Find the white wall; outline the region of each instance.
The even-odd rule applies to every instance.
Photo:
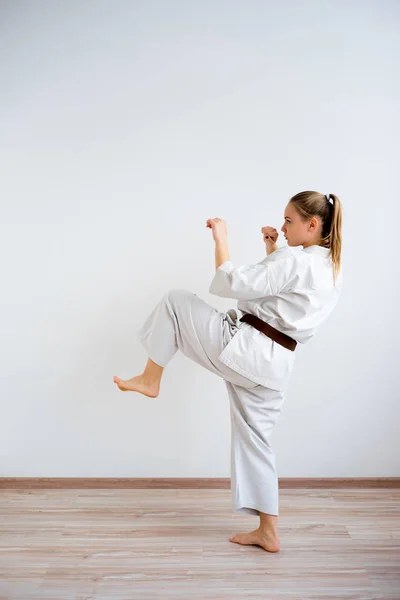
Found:
[[[3,0],[0,4],[1,324],[1,476],[94,477],[229,477],[230,441],[229,402],[223,381],[178,353],[165,370],[160,397],[154,399],[117,390],[112,375],[127,379],[142,372],[147,357],[135,333],[151,308],[169,288],[186,287],[223,311],[237,304],[207,293],[214,271],[214,244],[205,219],[218,216],[227,220],[231,258],[235,264],[260,261],[266,254],[260,230],[263,225],[282,226],[284,209],[291,195],[308,188],[337,194],[344,205],[343,248],[344,291],[335,312],[307,345],[298,348],[297,360],[282,413],[273,435],[279,477],[399,476],[400,395],[397,375],[399,353],[397,240],[399,231],[399,3],[389,1],[303,2],[229,1],[38,1]]]

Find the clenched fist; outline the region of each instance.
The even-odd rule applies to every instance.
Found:
[[[222,219],[218,218],[211,218],[206,221],[206,227],[211,229],[213,235],[214,241],[222,241],[226,240],[227,236],[227,228],[226,221]]]
[[[261,229],[261,231],[263,234],[263,238],[265,243],[271,245],[277,244],[276,243],[279,235],[276,229],[270,226],[266,226]]]

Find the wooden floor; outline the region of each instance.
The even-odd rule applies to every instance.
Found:
[[[238,514],[232,510],[230,489],[190,489],[50,489],[35,490],[5,489],[0,492],[0,599],[105,600],[114,598],[132,600],[168,598],[179,599],[322,599],[400,599],[400,489],[280,489],[280,512],[278,526],[281,548],[277,554],[270,553],[257,546],[244,546],[228,541],[234,533],[256,529],[259,521],[257,517]]]

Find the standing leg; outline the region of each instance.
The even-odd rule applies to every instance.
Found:
[[[231,484],[233,507],[237,512],[259,516],[260,523],[257,529],[248,533],[240,533],[229,540],[241,544],[256,544],[271,552],[278,552],[280,545],[277,530],[277,522],[279,502],[278,495],[278,480],[275,462],[275,456],[270,444],[269,435],[280,414],[284,397],[283,393],[262,386],[249,390],[225,381],[230,399],[231,421]]]

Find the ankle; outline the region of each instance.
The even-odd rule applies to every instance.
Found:
[[[153,386],[159,386],[160,384],[161,378],[147,375],[144,372],[142,375],[143,380],[146,385]]]
[[[263,526],[262,528],[261,525],[258,529],[261,534],[270,537],[277,538],[278,536],[276,528]]]

